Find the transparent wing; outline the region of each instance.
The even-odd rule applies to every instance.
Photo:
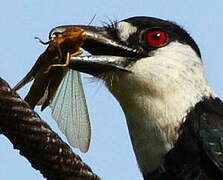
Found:
[[[69,142],[73,147],[78,148],[83,152],[86,152],[89,148],[91,132],[90,125],[89,117],[86,102],[79,71],[69,70],[65,76],[60,84],[59,88],[58,88],[50,106],[52,110],[52,117],[57,121],[58,125],[61,130],[66,136]]]

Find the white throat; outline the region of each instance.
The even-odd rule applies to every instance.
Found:
[[[133,146],[139,166],[142,172],[152,172],[162,165],[164,156],[174,145],[177,139],[178,128],[183,121],[187,113],[197,102],[201,101],[203,97],[215,96],[206,81],[201,60],[190,46],[182,44],[178,42],[173,42],[168,45],[154,52],[153,56],[144,58],[137,61],[129,68],[133,73],[125,73],[121,72],[117,74],[111,79],[106,83],[109,89],[118,100],[125,114]]]

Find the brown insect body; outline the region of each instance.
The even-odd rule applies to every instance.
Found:
[[[83,44],[85,40],[87,37],[85,33],[81,28],[75,27],[69,27],[62,33],[57,35],[50,41],[49,50],[56,50],[60,51],[58,52],[61,57],[66,57],[66,56],[69,51],[70,55],[76,54],[78,52],[80,52],[80,48]]]
[[[82,52],[80,49],[87,37],[85,32],[83,29],[76,27],[68,27],[63,33],[55,34],[50,40],[47,44],[49,44],[46,50],[41,54],[32,68],[28,74],[16,85],[14,89],[17,90],[24,86],[26,84],[34,79],[34,81],[25,99],[33,109],[37,104],[42,105],[42,110],[49,105],[61,81],[65,75],[67,71],[67,67],[71,56],[79,56]]]

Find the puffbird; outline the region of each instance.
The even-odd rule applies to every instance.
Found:
[[[181,27],[173,22],[151,17],[133,17],[106,25],[101,27],[91,26],[73,25],[84,29],[89,37],[83,45],[83,49],[89,52],[90,55],[75,57],[71,58],[69,68],[92,75],[103,80],[106,86],[118,101],[125,115],[131,140],[140,171],[145,179],[198,180],[223,179],[223,104],[209,85],[205,76],[201,54],[197,44],[187,32]],[[50,36],[63,32],[68,26],[60,26],[55,28],[51,31]]]

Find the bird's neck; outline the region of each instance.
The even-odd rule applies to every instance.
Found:
[[[139,166],[142,172],[145,173],[152,172],[161,166],[164,160],[166,154],[174,145],[178,137],[178,132],[179,128],[187,114],[196,104],[206,97],[215,97],[205,78],[203,70],[202,63],[197,55],[193,52],[189,46],[174,43],[166,48],[162,49],[152,57],[148,57],[139,61],[137,61],[131,69],[133,73],[118,74],[116,77],[112,78],[112,83],[106,85],[119,102],[125,114],[132,143]]]
[[[156,97],[140,94],[130,95],[132,96],[124,99],[125,103],[121,100],[119,101],[125,114],[132,143],[139,166],[142,172],[146,173],[151,172],[155,170],[161,166],[164,161],[165,156],[168,151],[172,149],[177,140],[178,136],[179,129],[182,124],[183,123],[188,111],[194,107],[202,98],[197,99],[192,101],[188,101],[184,94],[177,94],[173,93],[171,96],[165,97]]]

